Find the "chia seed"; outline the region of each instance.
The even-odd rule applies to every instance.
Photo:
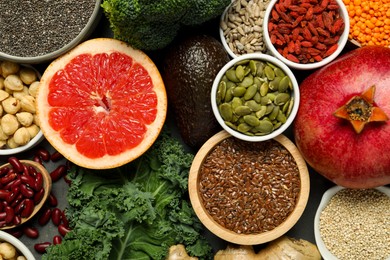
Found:
[[[25,57],[31,57],[44,55],[55,51],[61,48],[73,40],[82,30],[86,25],[94,10],[96,2],[95,0],[14,0],[12,1],[0,1],[0,51],[10,55]]]

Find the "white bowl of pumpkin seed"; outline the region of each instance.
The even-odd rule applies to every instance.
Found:
[[[222,128],[235,137],[242,140],[255,142],[268,140],[273,138],[284,132],[292,123],[297,113],[299,105],[300,99],[299,85],[292,71],[283,63],[279,60],[267,54],[256,53],[242,55],[231,60],[221,69],[214,80],[211,92],[211,102],[214,115]]]

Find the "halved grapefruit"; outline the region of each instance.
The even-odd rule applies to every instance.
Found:
[[[127,163],[135,159],[145,152],[154,142],[158,136],[166,119],[167,107],[167,98],[164,84],[157,68],[151,59],[143,52],[135,49],[123,42],[108,38],[97,38],[85,42],[79,45],[66,54],[53,61],[45,70],[41,79],[36,101],[38,119],[44,136],[54,148],[72,162],[83,167],[93,169],[107,169],[117,167]]]

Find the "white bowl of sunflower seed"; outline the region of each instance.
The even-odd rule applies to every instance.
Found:
[[[245,54],[233,59],[224,66],[219,72],[214,80],[211,92],[211,102],[213,111],[216,118],[220,125],[229,133],[237,138],[247,141],[263,141],[271,139],[284,132],[292,123],[297,113],[299,105],[300,99],[299,85],[292,71],[283,63],[279,60],[269,55],[260,53],[254,53],[252,54]]]

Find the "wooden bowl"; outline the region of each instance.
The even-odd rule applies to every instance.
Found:
[[[267,231],[250,233],[238,233],[219,224],[210,214],[205,208],[200,190],[199,172],[202,165],[214,147],[227,138],[235,138],[224,130],[211,137],[200,149],[194,159],[190,170],[189,179],[189,194],[191,203],[196,214],[205,227],[217,236],[231,243],[242,245],[253,245],[265,243],[273,240],[283,235],[294,226],[301,216],[306,206],[309,197],[310,183],[308,169],[306,163],[296,147],[288,138],[283,135],[279,135],[272,139],[282,145],[290,154],[295,162],[299,172],[300,184],[300,189],[295,202],[295,206],[286,218],[278,225],[272,229]],[[252,215],[254,218],[259,217],[256,215]]]
[[[42,174],[43,180],[43,184],[44,194],[42,198],[39,203],[35,205],[33,212],[29,216],[25,218],[21,218],[21,223],[17,225],[10,225],[4,226],[0,228],[2,230],[10,229],[23,224],[35,216],[37,212],[41,209],[48,197],[50,193],[52,186],[52,181],[49,173],[44,166],[36,162],[29,160],[20,160],[20,162],[28,166],[33,166],[36,170]],[[7,163],[0,166],[0,169],[10,166],[10,163]]]

